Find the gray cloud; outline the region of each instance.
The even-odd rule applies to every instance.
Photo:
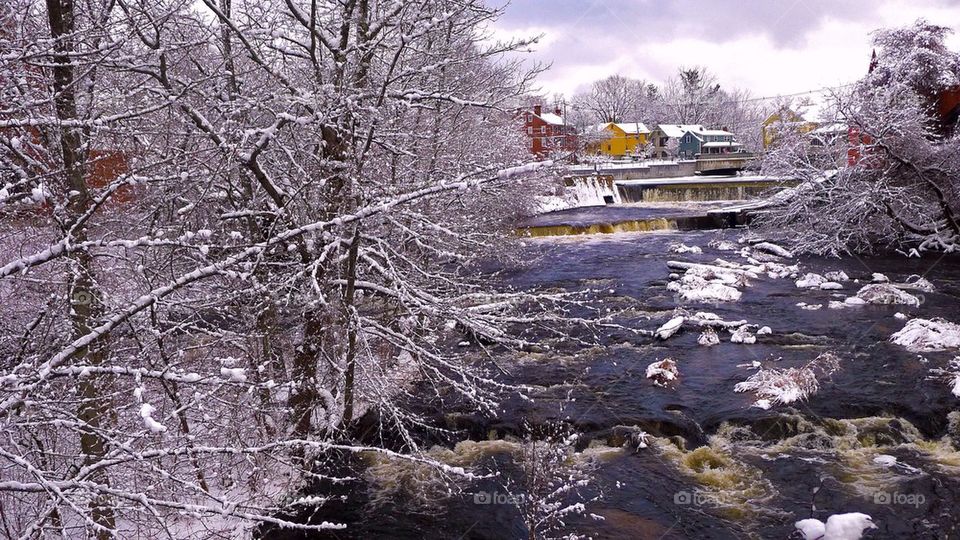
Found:
[[[869,29],[890,24],[891,12],[896,24],[907,24],[925,13],[949,13],[949,21],[932,21],[955,26],[960,32],[960,0],[608,0],[512,0],[497,27],[505,31],[544,30],[549,35],[532,56],[533,60],[553,64],[553,69],[542,78],[546,90],[570,92],[614,71],[634,77],[663,81],[681,65],[721,65],[718,74],[726,84],[755,82],[769,92],[782,77],[782,92],[794,91],[797,84],[833,84],[838,74],[849,68],[850,78],[854,78],[868,60],[860,57],[869,54]],[[820,30],[827,24],[834,25],[830,50],[824,52]],[[817,64],[830,63],[834,69],[828,71],[833,80],[817,79]],[[810,71],[810,83],[798,82],[798,76],[788,76],[791,69]],[[765,47],[760,51],[743,50],[743,39],[752,39]],[[702,52],[685,47],[677,48],[685,39],[704,44]],[[736,62],[716,62],[717,56],[739,54]],[[761,74],[771,80],[756,81]],[[836,30],[838,24],[850,31]]]
[[[817,27],[825,18],[856,21],[869,21],[875,12],[876,0],[788,0],[784,1],[762,0],[636,0],[632,1],[590,0],[512,0],[501,23],[506,28],[527,26],[534,24],[563,28],[570,32],[609,32],[647,42],[684,36],[693,36],[719,43],[749,34],[764,34],[779,46],[794,46],[802,44],[806,32]]]

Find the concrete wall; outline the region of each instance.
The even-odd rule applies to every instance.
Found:
[[[692,161],[687,161],[675,163],[642,165],[638,163],[636,167],[628,166],[622,166],[605,168],[601,166],[599,172],[601,176],[610,177],[615,181],[624,180],[680,177],[693,175],[696,171],[696,163]],[[573,173],[568,177],[585,177],[592,176],[592,172],[585,171]]]
[[[626,203],[647,202],[663,202],[733,200],[744,200],[757,197],[778,184],[777,182],[745,182],[680,184],[669,184],[641,186],[637,185],[618,185],[621,200]]]

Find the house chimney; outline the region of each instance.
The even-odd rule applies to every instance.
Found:
[[[542,109],[541,105],[538,104],[534,106],[534,114],[538,116],[542,114]]]

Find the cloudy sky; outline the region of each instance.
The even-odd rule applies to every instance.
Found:
[[[512,0],[495,30],[498,37],[544,35],[528,59],[552,64],[551,69],[540,77],[543,93],[565,93],[568,97],[594,80],[613,74],[663,82],[681,65],[705,65],[718,75],[723,86],[748,88],[755,96],[783,95],[852,82],[866,71],[871,49],[869,32],[879,27],[907,25],[922,17],[960,32],[960,0],[521,0]],[[960,49],[960,35],[954,34],[948,42],[954,50]]]

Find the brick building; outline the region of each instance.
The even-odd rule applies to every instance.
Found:
[[[530,141],[528,147],[531,153],[538,157],[545,157],[552,152],[558,151],[573,154],[577,148],[577,137],[575,128],[567,124],[560,110],[556,109],[553,113],[544,113],[541,105],[535,105],[532,110],[522,110],[521,112],[524,123],[524,131]]]

